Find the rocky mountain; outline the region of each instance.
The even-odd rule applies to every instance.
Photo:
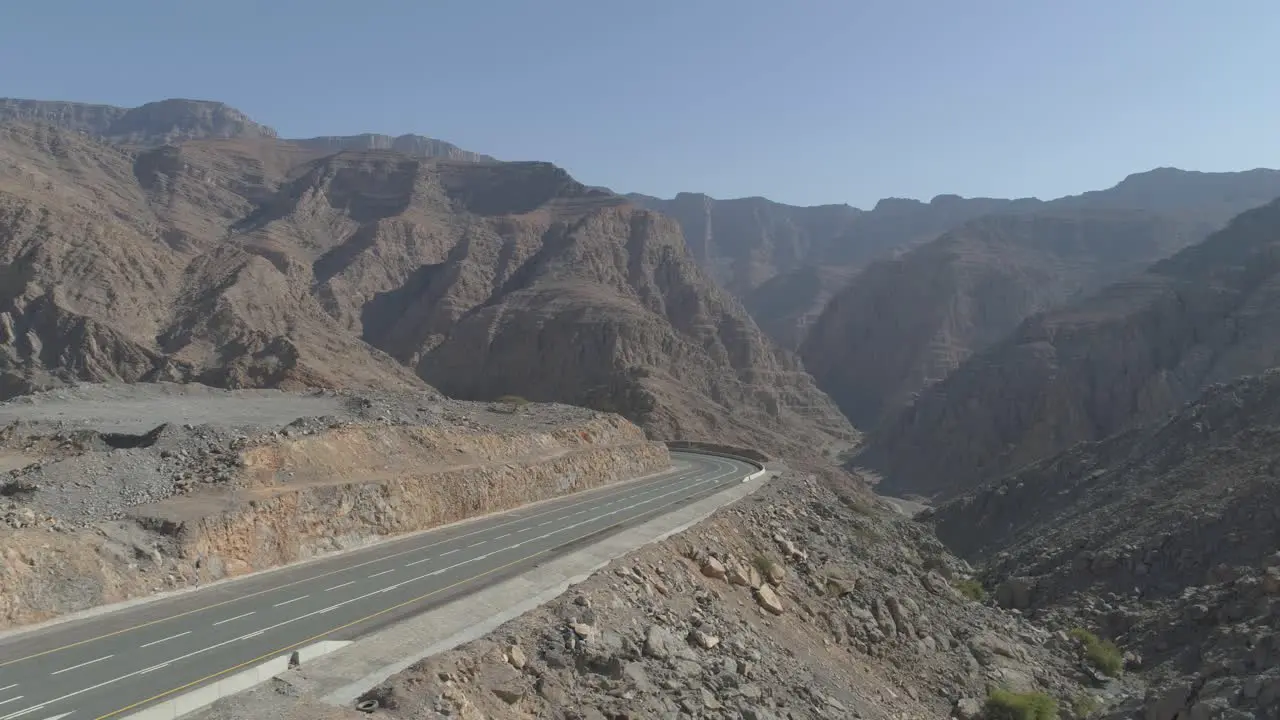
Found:
[[[506,394],[584,404],[624,413],[656,436],[747,440],[765,447],[821,448],[824,440],[848,442],[854,431],[793,357],[767,341],[738,302],[711,283],[688,254],[677,223],[608,193],[588,189],[551,164],[433,161],[386,150],[328,153],[267,137],[199,140],[132,150],[52,127],[9,124],[0,141],[0,391],[5,396],[66,380],[194,380],[221,387],[265,387],[433,384],[464,399],[490,399]]]
[[[326,136],[304,139],[294,139],[290,141],[308,148],[328,152],[335,152],[343,150],[389,150],[415,157],[436,158],[473,162],[491,162],[497,160],[490,156],[464,150],[450,143],[419,135],[410,134],[395,136],[367,133],[353,136]]]
[[[247,115],[220,102],[182,99],[168,99],[131,108],[83,103],[0,98],[0,121],[48,124],[122,144],[155,145],[195,138],[233,138],[276,137],[274,130],[251,120]]]
[[[972,221],[896,258],[873,262],[828,303],[805,337],[801,352],[805,365],[856,426],[870,428],[908,403],[917,391],[945,377],[973,352],[994,344],[1026,318],[1130,274],[1204,236],[1208,230],[1142,211],[1063,210],[1033,214],[989,216]]]
[[[1271,717],[1280,709],[1280,635],[1280,555],[1277,550],[1280,509],[1280,370],[1215,386],[1171,417],[1094,442],[1087,442],[1018,470],[937,509],[930,518],[940,538],[951,548],[982,567],[989,586],[1000,588],[1000,602],[1065,627],[1091,627],[1143,658],[1144,670],[1159,690],[1134,698],[1131,704],[1164,710],[1160,717]],[[1211,709],[1234,706],[1238,715],[1212,715]]]
[[[1239,213],[1280,196],[1280,171],[1263,169],[1232,173],[1207,173],[1161,168],[1127,177],[1111,188],[1045,201],[1034,199],[963,198],[956,195],[940,195],[927,202],[887,197],[866,212],[849,206],[794,207],[758,198],[716,200],[700,194],[682,193],[668,200],[639,195],[628,196],[637,202],[678,219],[696,257],[720,284],[743,299],[762,328],[784,347],[795,349],[843,283],[874,260],[887,260],[985,215],[1098,211],[1148,211],[1201,229],[1201,237]]]
[[[931,239],[955,225],[990,212],[1021,206],[1023,201],[939,196],[928,203],[894,198],[882,200],[870,212],[844,205],[805,207],[790,206],[758,197],[722,200],[695,193],[681,193],[669,200],[634,194],[627,197],[640,205],[676,218],[695,257],[716,282],[745,301],[755,318],[773,339],[789,349],[797,348],[806,328],[848,277],[871,260]]]
[[[854,462],[881,472],[891,492],[955,497],[979,483],[1066,449],[1078,442],[1097,440],[1177,409],[1211,385],[1280,365],[1280,200],[1233,218],[1226,228],[1129,279],[1112,285],[1086,299],[1027,319],[1007,338],[968,359],[942,381],[926,388],[915,402],[875,432]]]
[[[168,99],[132,108],[83,103],[0,98],[0,122],[47,124],[82,133],[117,144],[151,146],[204,138],[274,138],[278,135],[274,129],[255,122],[242,112],[219,102],[183,99]],[[396,136],[367,133],[353,136],[328,136],[288,140],[310,150],[327,153],[349,150],[390,150],[416,157],[441,158],[474,162],[493,161],[492,157],[464,150],[444,141],[413,134]]]

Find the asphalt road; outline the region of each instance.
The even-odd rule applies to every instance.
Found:
[[[609,534],[714,493],[741,480],[756,469],[745,463],[712,456],[673,452],[674,469],[660,476],[594,490],[316,561],[0,640],[0,720],[97,719],[121,717],[264,661],[321,640],[349,640],[567,552],[596,536]]]

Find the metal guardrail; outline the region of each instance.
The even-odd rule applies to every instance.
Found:
[[[712,443],[693,441],[665,441],[668,450],[683,451],[722,457],[739,461],[755,466],[759,470],[763,471],[765,464],[770,461],[769,457],[757,451]]]

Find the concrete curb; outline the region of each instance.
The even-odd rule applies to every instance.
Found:
[[[122,717],[121,720],[172,720],[186,714],[208,706],[220,699],[242,692],[274,678],[293,667],[338,650],[351,643],[348,641],[321,641],[262,663],[199,688]]]

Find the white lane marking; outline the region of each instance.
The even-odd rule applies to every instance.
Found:
[[[375,573],[368,576],[369,580],[370,579],[383,575],[388,574],[395,571],[394,568]]]
[[[430,561],[436,558],[432,557],[428,557],[422,559],[405,564],[405,567],[409,567]]]
[[[458,552],[460,551],[459,547],[451,550],[441,553],[441,557],[453,554]]]
[[[144,674],[156,670],[161,669],[170,665],[172,661],[166,661],[150,667],[140,671],[140,674]]]
[[[264,634],[266,630],[264,629],[246,634],[234,639],[232,642],[242,640],[248,639],[260,636]]]
[[[215,644],[173,659],[167,662],[177,662],[218,648],[245,638],[259,635],[268,631],[303,619],[331,611],[337,608],[427,577],[431,574],[416,577],[392,587],[374,591],[358,597],[347,600],[329,607],[287,620],[249,635]],[[36,706],[0,717],[0,720],[10,720],[59,702],[141,674],[142,670],[131,673],[85,688],[69,693]],[[662,497],[686,491],[691,487],[719,480],[721,476],[706,480],[654,498],[641,504],[646,504]],[[465,564],[486,558],[497,553],[490,553],[458,564]],[[555,534],[569,528],[563,528],[547,535]]]
[[[60,720],[67,717],[71,715],[76,711],[73,710],[71,711],[54,716],[43,719],[46,720]]]
[[[554,520],[550,520],[538,524],[538,527],[544,526],[550,524],[552,523],[550,522],[554,522]]]
[[[488,541],[486,540],[482,540],[475,543],[470,544],[467,548],[476,547],[483,545]]]
[[[326,589],[325,592],[328,592],[355,584],[355,581],[350,581],[345,583],[344,583]]]
[[[187,631],[154,641],[138,646],[141,648],[145,648],[166,642],[166,641],[178,638],[190,634],[192,631]]]
[[[0,705],[8,704],[9,703],[14,702],[25,697],[20,695],[6,700],[0,700]]]
[[[522,528],[517,531],[518,533],[522,533],[527,532],[533,529],[534,526],[527,526],[529,527]]]
[[[304,595],[285,601],[276,604],[272,607],[280,607],[291,604],[304,599],[310,597],[309,595]]]
[[[108,655],[60,670],[52,672],[51,675],[56,675],[87,666],[112,658],[115,655]]]
[[[217,626],[247,617],[253,615],[257,611],[250,611],[243,614],[216,622],[213,623],[213,626]]]
[[[19,685],[16,683],[3,687],[0,687],[0,692],[2,692],[16,687]]]
[[[512,533],[509,532],[502,535],[500,535],[494,538],[494,540],[496,540],[504,538],[509,537]]]

